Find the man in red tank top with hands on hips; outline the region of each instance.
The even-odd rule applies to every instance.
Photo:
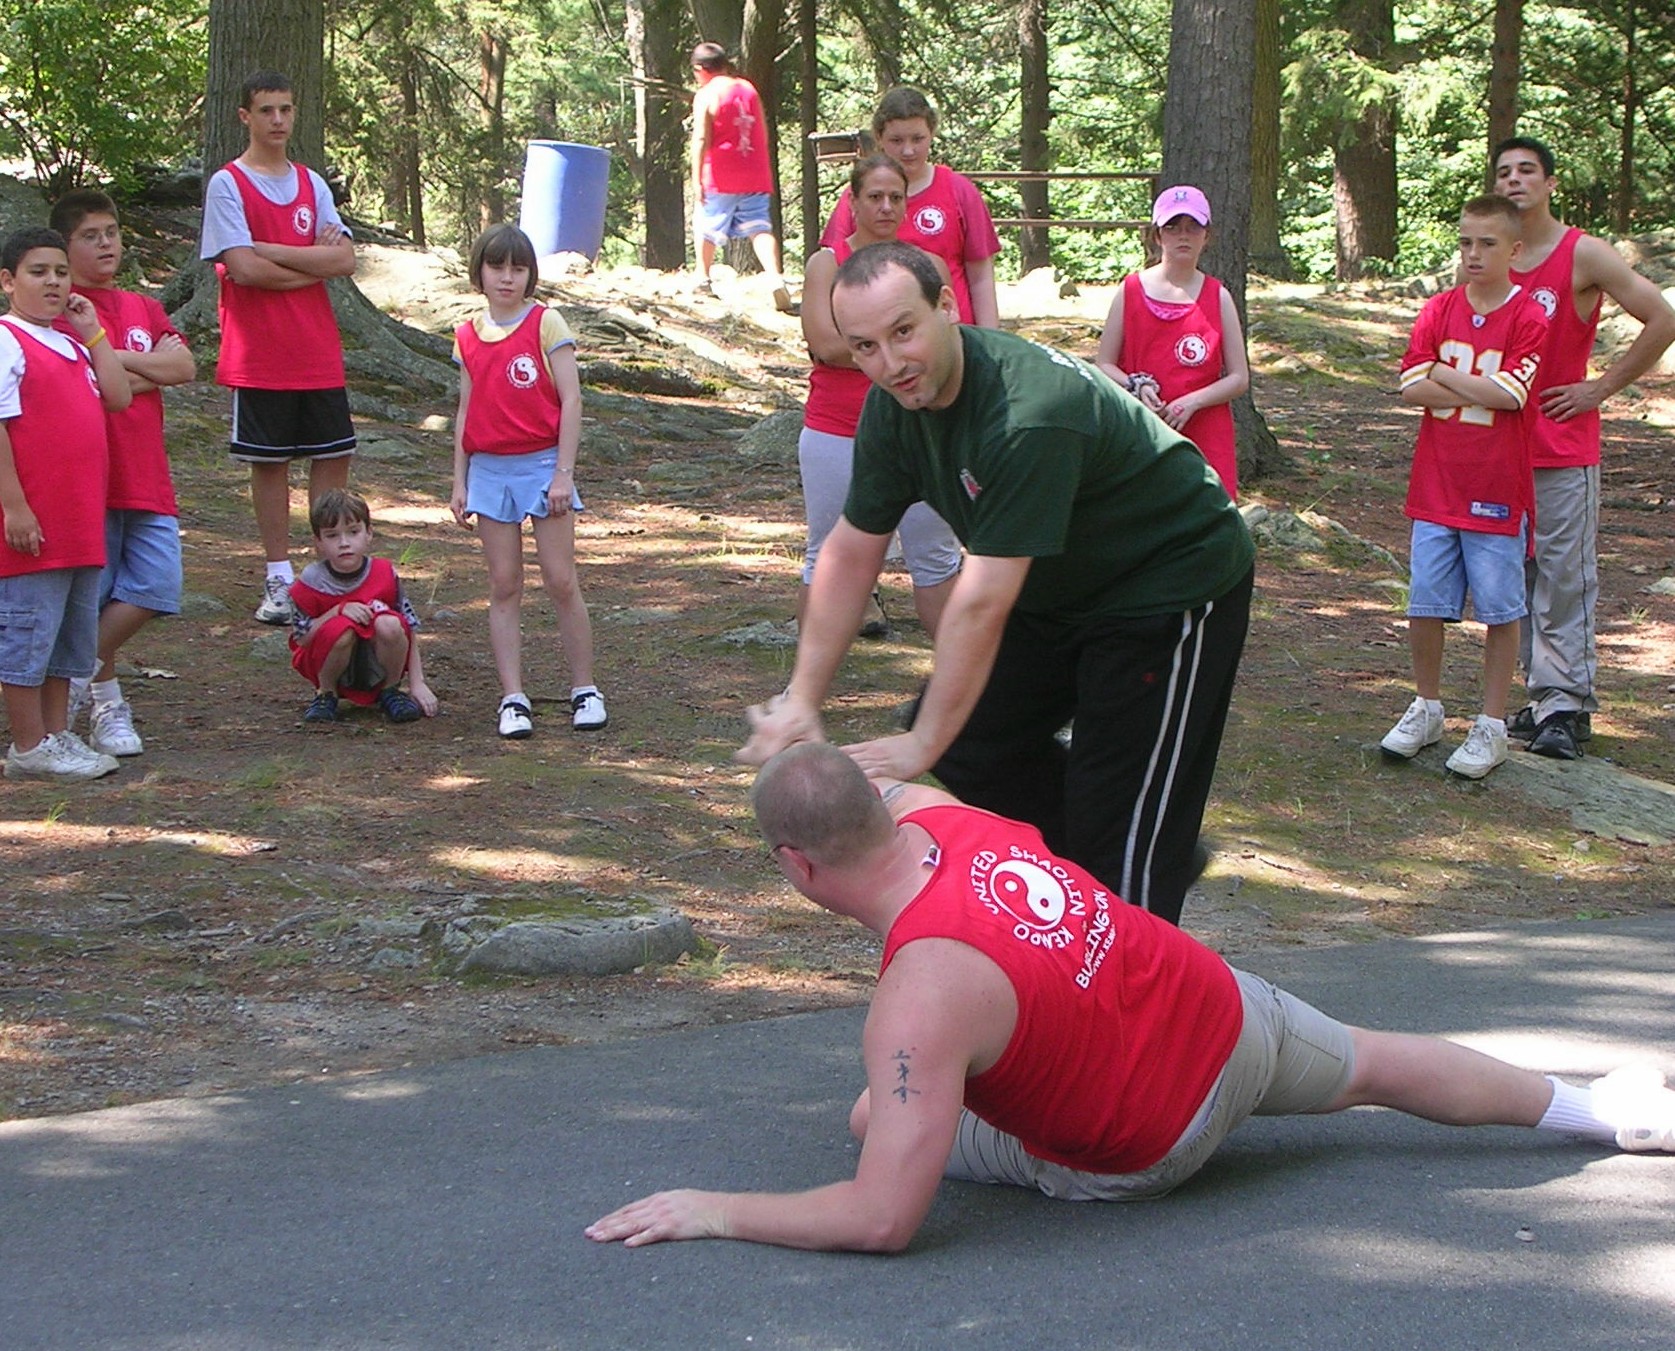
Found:
[[[1532,425],[1536,509],[1527,616],[1520,652],[1528,683],[1528,704],[1508,722],[1508,736],[1528,740],[1532,751],[1555,759],[1576,760],[1591,734],[1590,713],[1597,708],[1595,618],[1598,589],[1597,534],[1599,508],[1600,405],[1649,370],[1675,338],[1675,314],[1654,283],[1635,272],[1611,245],[1555,218],[1550,205],[1557,179],[1552,149],[1531,137],[1512,137],[1495,147],[1494,191],[1511,199],[1520,209],[1523,224],[1521,256],[1511,275],[1549,314],[1549,331],[1534,392],[1540,406]],[[1642,323],[1642,331],[1628,349],[1594,379],[1587,373],[1603,298],[1607,296]]]

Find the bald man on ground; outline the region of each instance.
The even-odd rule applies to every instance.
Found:
[[[903,1250],[920,1227],[943,1177],[1027,1186],[1066,1200],[1117,1200],[1161,1196],[1193,1175],[1244,1118],[1382,1105],[1448,1125],[1506,1124],[1568,1131],[1634,1151],[1675,1151],[1675,1097],[1656,1068],[1621,1069],[1582,1089],[1441,1039],[1352,1028],[1227,963],[1180,930],[1117,898],[1084,870],[1048,852],[1034,829],[961,804],[938,789],[890,782],[876,785],[837,747],[804,742],[765,765],[752,792],[759,825],[783,874],[804,896],[884,937],[881,973],[862,1037],[867,1084],[851,1112],[850,1128],[863,1144],[855,1177],[796,1194],[664,1191],[622,1207],[586,1228],[589,1238],[637,1246],[667,1240],[723,1237],[811,1249]]]

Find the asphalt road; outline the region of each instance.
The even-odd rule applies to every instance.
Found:
[[[716,1241],[627,1250],[586,1241],[582,1225],[625,1199],[666,1186],[800,1188],[845,1175],[856,1157],[844,1120],[859,1083],[857,1010],[578,1047],[536,1049],[434,1067],[0,1125],[0,1349],[168,1348],[797,1348],[1288,1348],[1300,1351],[1675,1347],[1675,1156],[1627,1156],[1559,1137],[1500,1128],[1458,1132],[1378,1111],[1246,1123],[1196,1182],[1160,1203],[1074,1206],[1007,1189],[948,1183],[911,1251],[899,1257],[803,1254]],[[1656,916],[1267,955],[1244,963],[1340,1017],[1370,1025],[1451,1034],[1519,1062],[1582,1077],[1647,1058],[1675,1072],[1675,912]]]

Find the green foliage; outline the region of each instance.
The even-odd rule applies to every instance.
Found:
[[[50,197],[99,175],[124,186],[133,181],[136,166],[175,158],[196,139],[192,130],[205,83],[207,0],[0,0],[0,148],[25,157]]]

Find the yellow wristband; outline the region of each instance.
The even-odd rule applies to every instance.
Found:
[[[90,349],[107,339],[107,335],[104,329],[100,328],[92,337],[87,340],[86,346]]]

